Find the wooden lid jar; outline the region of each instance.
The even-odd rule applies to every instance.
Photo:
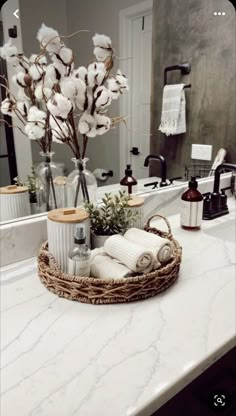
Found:
[[[86,243],[90,248],[90,225],[89,214],[85,210],[78,208],[68,208],[64,209],[60,208],[48,212],[47,219],[47,224],[48,240],[49,250],[54,256],[60,269],[64,272],[67,272],[68,253],[74,243],[74,236],[75,224],[81,223],[85,223],[86,235]]]
[[[10,186],[0,187],[0,201],[1,211],[0,213],[1,221],[5,221],[14,219],[27,216],[31,214],[28,189],[26,186],[8,185]]]
[[[144,209],[143,211],[144,203],[144,198],[137,196],[131,196],[131,198],[128,202],[129,208],[136,212],[138,214],[135,222],[132,227],[140,229],[143,229],[144,225]]]

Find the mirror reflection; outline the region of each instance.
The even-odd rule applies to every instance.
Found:
[[[14,0],[8,0],[2,8],[0,17],[1,73],[1,144],[0,175],[1,221],[42,213],[56,208],[81,206],[86,201],[96,202],[105,191],[124,189],[129,193],[139,194],[167,186],[173,186],[194,176],[205,177],[213,174],[216,166],[224,161],[235,162],[236,154],[234,143],[235,125],[234,109],[235,99],[232,86],[235,82],[234,60],[235,48],[234,30],[235,24],[234,8],[229,1],[209,0],[207,10],[205,0],[184,2],[177,6],[173,0],[146,1],[132,0],[103,0],[102,5],[94,10],[94,1],[59,0],[55,3],[42,0],[39,7],[35,0],[19,0],[19,20],[12,13],[18,3]],[[221,7],[224,2],[224,15],[215,15],[215,10]],[[29,12],[35,9],[37,13]]]

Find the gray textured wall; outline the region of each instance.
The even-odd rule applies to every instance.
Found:
[[[227,161],[236,162],[236,156],[235,133],[236,129],[235,106],[235,38],[235,11],[232,4],[227,0],[154,0],[153,7],[153,70],[152,85],[151,152],[157,154],[162,154],[167,158],[168,177],[178,176],[183,174],[184,165],[191,163],[191,143],[213,144],[213,159],[221,146],[227,150]],[[169,73],[168,83],[183,82],[192,84],[192,89],[186,89],[187,111],[187,133],[179,136],[165,136],[157,130],[160,123],[163,83],[163,67],[190,60],[192,67],[191,75],[182,77],[178,73]],[[160,169],[152,164],[151,173],[158,174]],[[214,16],[214,11],[225,11],[225,16]]]

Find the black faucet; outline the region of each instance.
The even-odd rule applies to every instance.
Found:
[[[214,178],[213,193],[208,193],[204,195],[203,206],[203,219],[208,220],[212,219],[228,214],[229,212],[227,204],[227,197],[225,194],[225,189],[222,189],[219,193],[220,183],[220,175],[223,170],[236,171],[236,165],[228,163],[223,163],[217,167],[215,171]]]
[[[149,166],[149,161],[152,160],[159,160],[161,163],[161,178],[160,187],[168,186],[168,184],[166,181],[166,163],[165,158],[161,155],[148,155],[145,160],[144,162],[144,166],[147,167]]]

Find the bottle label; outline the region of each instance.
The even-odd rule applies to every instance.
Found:
[[[88,277],[90,276],[90,260],[76,260],[68,258],[68,273],[75,276]]]
[[[203,205],[203,201],[196,202],[192,202],[186,201],[181,200],[181,213],[180,218],[181,224],[182,226],[191,227],[200,227],[202,220]]]

